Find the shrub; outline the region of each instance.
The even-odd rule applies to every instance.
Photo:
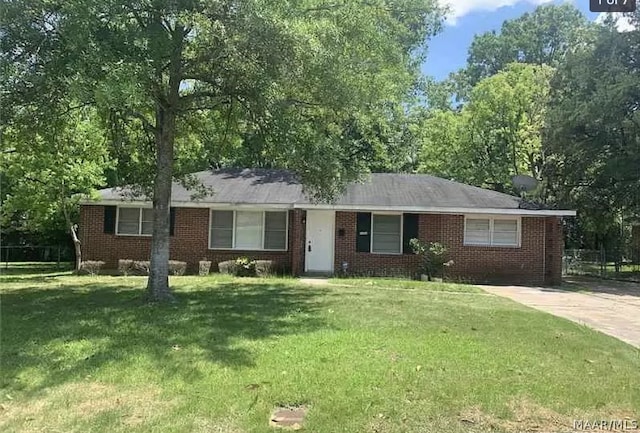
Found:
[[[199,274],[200,276],[204,276],[209,275],[212,262],[210,261],[205,260],[201,260],[200,262],[199,260]]]
[[[223,274],[235,274],[236,261],[234,260],[229,260],[227,261],[219,262],[218,265],[219,272]]]
[[[255,260],[255,272],[256,276],[263,277],[272,275],[274,273],[275,269],[274,265],[272,260]]]
[[[134,260],[130,259],[119,259],[118,262],[118,272],[122,275],[126,276],[130,274],[134,271]]]
[[[256,261],[252,260],[247,257],[240,257],[235,260],[235,275],[240,277],[245,276],[256,276]]]
[[[447,248],[443,245],[437,242],[422,243],[419,239],[410,239],[410,244],[415,254],[422,256],[422,260],[420,272],[427,275],[429,281],[431,281],[433,277],[443,277],[445,267],[453,265],[453,261],[447,259]]]
[[[187,263],[182,261],[169,260],[169,273],[175,276],[181,276],[185,274],[187,266]]]
[[[148,261],[134,261],[133,267],[135,271],[143,275],[149,275],[150,262]]]
[[[91,275],[95,275],[99,274],[101,268],[105,265],[105,261],[82,261],[80,265],[80,267],[79,271],[87,273]]]

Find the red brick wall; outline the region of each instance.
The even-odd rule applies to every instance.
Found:
[[[291,271],[293,275],[301,275],[304,271],[304,266],[306,227],[305,221],[306,215],[306,211],[300,210],[294,210],[291,212],[290,231],[289,233],[290,237],[291,265]]]
[[[454,263],[447,271],[447,276],[453,279],[466,281],[532,284],[557,284],[561,282],[563,237],[560,219],[556,217],[522,217],[522,243],[520,248],[463,246],[464,217],[460,215],[421,214],[419,218],[419,238],[427,241],[443,243],[449,249],[449,257]],[[271,259],[297,276],[304,271],[305,239],[304,210],[289,211],[289,239],[288,252],[269,252],[221,250],[208,250],[209,209],[196,208],[176,208],[175,234],[171,239],[170,251],[171,259],[186,261],[190,272],[196,272],[198,261],[207,258],[215,263],[246,256],[256,259]],[[412,254],[399,255],[363,253],[356,252],[356,212],[336,212],[335,237],[335,271],[340,272],[343,262],[347,262],[349,273],[376,275],[415,275],[421,258]],[[118,259],[148,260],[151,238],[142,236],[120,236],[103,233],[104,206],[89,205],[82,206],[80,232],[84,260],[104,260],[109,268],[116,268]],[[339,236],[342,228],[345,235]]]
[[[547,223],[556,227],[556,231],[545,233],[545,217],[522,217],[521,248],[463,246],[464,226],[464,215],[447,215],[421,214],[419,218],[419,237],[426,241],[443,243],[448,249],[450,258],[454,263],[446,271],[448,277],[457,280],[476,282],[486,282],[532,284],[540,285],[545,283],[545,258],[547,262],[547,284],[556,284],[560,282],[561,268],[562,231],[557,218],[547,218]],[[340,271],[342,263],[347,261],[349,272],[357,274],[380,275],[399,275],[416,274],[419,264],[419,258],[414,255],[394,255],[362,253],[355,252],[356,238],[356,212],[336,212],[336,244],[335,269]],[[344,236],[339,236],[339,229],[344,229]]]
[[[357,212],[343,212],[337,211],[336,216],[335,227],[336,231],[335,244],[334,267],[336,273],[341,272],[343,261],[348,263],[348,272],[360,275],[397,276],[414,274],[420,262],[420,258],[413,254],[377,254],[356,252],[356,222]],[[424,219],[422,215],[419,222],[419,236],[423,237],[425,227],[423,223]],[[344,236],[339,235],[340,230],[344,230]]]
[[[449,249],[450,257],[455,263],[447,269],[449,276],[455,279],[466,280],[474,282],[482,282],[532,284],[538,285],[543,284],[544,266],[544,218],[534,217],[522,217],[521,222],[521,244],[520,248],[506,247],[463,246],[464,228],[464,215],[444,215],[440,241]]]
[[[188,262],[188,272],[197,272],[199,261],[205,259],[216,263],[245,256],[255,259],[263,259],[274,260],[278,265],[290,270],[292,266],[292,253],[293,247],[301,242],[299,236],[293,237],[291,232],[301,232],[297,226],[301,220],[294,217],[295,211],[289,212],[289,242],[288,251],[281,252],[226,250],[208,250],[209,209],[199,208],[176,208],[174,234],[171,238],[170,245],[170,259]],[[104,206],[88,205],[81,208],[80,238],[83,249],[83,260],[102,260],[106,262],[106,268],[116,269],[118,259],[149,260],[151,238],[147,236],[121,236],[103,233],[104,215]],[[216,269],[214,264],[211,269]]]
[[[559,285],[562,281],[562,256],[564,249],[564,237],[562,223],[561,219],[557,217],[547,217],[545,220],[545,267],[544,284],[549,285]]]

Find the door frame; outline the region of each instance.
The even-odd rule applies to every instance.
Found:
[[[336,212],[333,210],[307,210],[306,213],[305,242],[304,241],[305,261],[304,268],[305,272],[324,272],[333,274],[335,266],[335,224]],[[330,259],[330,269],[325,270],[309,269],[309,259],[308,261],[309,252],[308,248],[310,236],[310,226],[309,222],[310,218],[310,214],[317,214],[325,214],[330,223],[324,226],[329,228],[329,234],[331,232],[329,253]],[[326,218],[323,222],[327,223]]]

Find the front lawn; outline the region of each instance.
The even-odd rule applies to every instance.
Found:
[[[307,405],[306,432],[463,432],[498,431],[571,431],[573,418],[609,419],[627,417],[638,419],[640,404],[640,354],[637,349],[589,329],[481,292],[474,287],[418,283],[405,284],[372,280],[332,281],[329,286],[305,285],[293,279],[238,279],[219,277],[176,277],[172,281],[179,302],[175,305],[150,305],[140,302],[144,277],[78,277],[55,275],[0,276],[1,320],[0,432],[270,432],[269,415],[276,405]]]

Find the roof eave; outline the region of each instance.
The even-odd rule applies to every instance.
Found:
[[[320,204],[295,204],[293,207],[297,209],[318,210],[355,211],[384,212],[423,213],[448,214],[459,214],[463,215],[470,214],[501,215],[540,216],[576,216],[576,210],[534,210],[514,208],[484,208],[423,206],[391,206],[369,205],[342,205]]]
[[[194,208],[215,208],[219,209],[230,208],[249,208],[272,209],[293,209],[294,203],[257,203],[239,202],[235,203],[229,202],[215,202],[193,201],[179,201],[171,200],[171,207]],[[149,200],[133,200],[124,198],[122,199],[108,199],[84,200],[79,203],[82,205],[113,206],[134,206],[151,207],[153,203]]]
[[[565,217],[576,216],[576,210],[536,210],[512,208],[481,208],[459,207],[417,206],[396,206],[362,205],[321,204],[299,203],[228,203],[197,201],[172,201],[170,206],[177,207],[204,208],[258,208],[318,210],[385,212],[420,213],[445,214],[457,214],[464,215],[469,214],[492,215],[537,216],[554,216]],[[151,201],[119,199],[104,199],[92,200],[81,200],[82,205],[127,205],[136,204],[144,206],[151,206]]]

